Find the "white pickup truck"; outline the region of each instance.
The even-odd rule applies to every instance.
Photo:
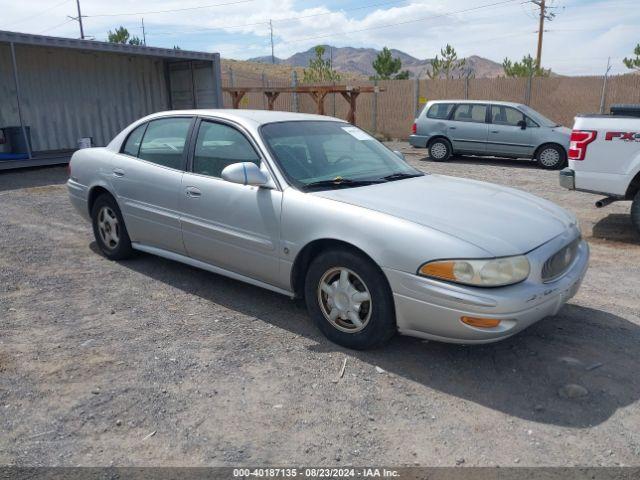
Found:
[[[613,115],[580,115],[576,117],[570,140],[570,147],[568,153],[568,167],[560,172],[560,185],[569,189],[603,195],[606,197],[594,203],[598,209],[619,200],[632,200],[631,219],[635,228],[640,232],[640,105],[612,108]]]

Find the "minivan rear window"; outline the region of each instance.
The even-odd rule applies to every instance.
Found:
[[[454,103],[437,103],[432,105],[429,109],[427,113],[427,118],[443,119],[447,119],[449,116],[454,106]]]

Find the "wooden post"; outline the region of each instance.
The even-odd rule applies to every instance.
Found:
[[[349,104],[350,107],[348,113],[347,117],[347,121],[355,126],[356,118],[356,100],[360,92],[357,90],[353,90],[349,92],[341,92],[341,94]]]
[[[316,91],[312,91],[306,92],[312,97],[316,104],[317,110],[317,114],[321,115],[325,115],[324,104],[324,100],[327,94],[327,92],[323,90]]]
[[[265,91],[264,94],[267,100],[268,104],[268,110],[274,110],[274,104],[280,93],[281,92],[273,92]]]
[[[239,109],[240,105],[240,103],[245,94],[245,91],[239,90],[234,90],[229,92],[231,96],[232,100],[233,108],[235,109]]]

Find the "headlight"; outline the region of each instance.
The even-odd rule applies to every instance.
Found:
[[[528,277],[530,270],[529,262],[525,256],[516,256],[483,260],[479,259],[441,260],[426,263],[419,268],[418,275],[469,285],[487,287],[493,287],[510,285],[523,281]]]

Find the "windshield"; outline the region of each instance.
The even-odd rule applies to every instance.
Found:
[[[424,174],[412,167],[367,133],[347,123],[328,121],[291,121],[266,124],[261,129],[261,134],[275,159],[288,180],[297,188],[306,189],[313,187],[329,188],[340,185],[344,187],[395,180]]]
[[[549,127],[553,127],[560,126],[558,123],[551,120],[534,110],[525,105],[520,105],[520,109],[527,115],[532,118],[535,122],[542,126]]]

